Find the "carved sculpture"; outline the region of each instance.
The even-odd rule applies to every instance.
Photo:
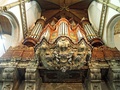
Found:
[[[36,56],[39,56],[39,60],[41,60],[45,68],[54,70],[62,70],[64,73],[66,70],[70,70],[79,69],[87,63],[86,59],[87,55],[89,55],[91,51],[91,49],[89,45],[88,46],[84,39],[81,40],[78,44],[74,45],[74,43],[67,37],[59,37],[53,44],[49,45],[49,42],[48,42],[44,39],[41,41],[39,45],[37,45],[37,52],[39,51],[38,55]]]

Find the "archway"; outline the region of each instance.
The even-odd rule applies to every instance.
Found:
[[[117,49],[120,50],[120,41],[119,43],[120,39],[120,18],[119,21],[115,24],[114,31],[114,42]]]
[[[116,23],[120,20],[120,14],[113,16],[109,22],[107,26],[106,38],[107,40],[107,46],[111,47],[114,48],[112,47],[117,47],[115,43],[116,43],[115,38],[114,32]]]
[[[20,30],[19,32],[20,28],[19,30],[19,24],[17,18],[14,16],[15,15],[10,12],[4,12],[0,14],[0,28],[1,26],[0,34],[0,44],[1,42],[0,47],[0,56],[11,46],[16,46],[19,41],[19,36]]]

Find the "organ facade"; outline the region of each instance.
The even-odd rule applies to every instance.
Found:
[[[0,58],[0,90],[73,90],[120,90],[120,51],[115,47],[110,47],[106,44],[104,40],[94,28],[86,14],[85,13],[83,18],[79,18],[78,14],[70,14],[72,8],[77,8],[72,6],[68,8],[65,4],[60,8],[59,12],[51,17],[47,14],[53,14],[48,10],[49,13],[45,12],[39,17],[31,28],[25,27],[28,21],[24,21],[25,15],[24,15],[22,24],[23,32],[23,38],[21,42],[14,46],[9,47],[6,51]],[[73,88],[72,85],[67,87],[68,83],[76,84],[76,83],[81,86],[78,89],[77,85]],[[47,1],[39,0],[35,0],[38,1],[44,11],[44,10],[41,4],[47,3]],[[44,8],[48,9],[49,5],[48,6],[44,6]],[[67,85],[60,85],[59,84],[63,84],[67,82]],[[1,27],[0,32],[3,31]],[[25,28],[28,30],[24,32]],[[90,0],[89,4],[93,1]],[[54,8],[58,8],[55,5]],[[54,84],[57,84],[55,87]],[[24,5],[21,7],[25,7]],[[73,11],[77,13],[77,11]],[[25,4],[24,2],[20,1]],[[24,12],[21,13],[25,14]],[[105,8],[105,6],[102,7]],[[39,9],[37,12],[38,13]],[[29,18],[30,20],[30,15]]]

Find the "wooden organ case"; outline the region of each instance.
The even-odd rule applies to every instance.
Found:
[[[37,20],[33,29],[29,32],[28,33],[27,37],[24,39],[23,44],[16,47],[10,47],[7,51],[0,59],[0,75],[2,76],[0,80],[2,90],[40,90],[40,87],[42,83],[76,83],[82,83],[86,86],[84,90],[106,90],[102,87],[106,87],[110,90],[120,90],[120,52],[115,48],[110,48],[104,45],[102,41],[98,36],[90,24],[88,20],[89,19],[84,18],[81,20],[81,24],[76,24],[76,23],[73,19],[71,20],[67,20],[66,18],[62,18],[58,20],[54,19],[49,24],[45,25],[45,20],[42,16],[41,18]],[[102,84],[106,82],[106,86]]]

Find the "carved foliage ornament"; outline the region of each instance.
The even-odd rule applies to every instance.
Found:
[[[72,70],[79,69],[87,63],[86,61],[87,61],[86,59],[89,55],[90,57],[91,50],[90,46],[86,43],[84,39],[80,39],[82,40],[76,44],[74,44],[70,38],[65,36],[60,36],[62,37],[58,37],[55,42],[51,44],[44,38],[43,39],[36,47],[36,54],[39,59],[42,63],[45,68],[52,70],[62,70],[64,72],[67,70]]]

